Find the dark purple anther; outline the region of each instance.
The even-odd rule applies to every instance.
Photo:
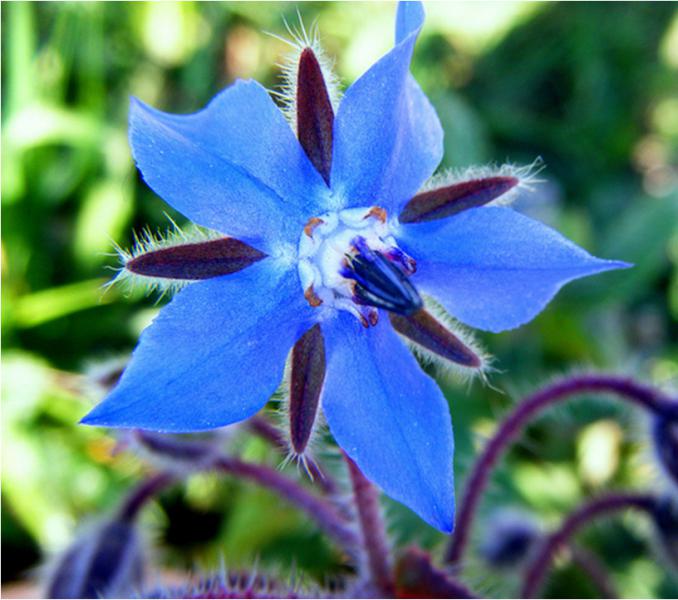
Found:
[[[366,304],[404,315],[411,315],[420,309],[423,305],[420,295],[409,280],[405,273],[391,262],[381,253],[373,250],[368,246],[364,238],[358,236],[352,242],[357,253],[347,256],[347,264],[341,273],[344,277],[355,280],[356,284],[354,288],[354,301],[361,304]]]
[[[455,183],[444,187],[420,193],[413,197],[406,205],[399,216],[399,222],[404,223],[417,223],[431,221],[448,217],[468,209],[482,206],[496,199],[509,191],[520,183],[519,178],[508,176],[496,176]]]
[[[384,256],[391,262],[400,267],[406,275],[413,275],[416,271],[416,261],[411,257],[398,248],[392,246],[388,251],[384,252]]]
[[[131,259],[126,263],[125,268],[132,273],[146,277],[165,278],[184,280],[201,280],[237,272],[266,257],[267,255],[234,238],[221,238],[197,243],[181,244],[147,252]]]
[[[310,439],[317,414],[320,396],[325,376],[325,352],[324,341],[320,325],[316,324],[311,328],[298,340],[293,349],[292,356],[291,379],[289,408],[290,430],[290,439],[292,450],[298,455],[303,455]]]
[[[319,62],[311,48],[304,48],[299,59],[296,100],[297,133],[299,141],[312,163],[329,186],[332,156],[334,112]]]
[[[460,365],[471,368],[478,368],[482,366],[482,360],[456,336],[425,310],[420,310],[408,316],[403,316],[395,314],[389,314],[393,327],[400,333],[426,349]]]

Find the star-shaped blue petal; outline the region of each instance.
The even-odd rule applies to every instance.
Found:
[[[432,378],[423,372],[403,341],[462,369],[481,370],[484,358],[463,335],[450,332],[446,319],[429,312],[420,291],[436,299],[452,316],[473,327],[494,331],[516,327],[538,314],[563,284],[577,278],[628,265],[596,258],[543,225],[493,201],[520,187],[520,177],[505,172],[421,189],[443,158],[443,133],[435,111],[408,70],[414,46],[425,19],[421,2],[399,3],[394,47],[348,89],[337,107],[333,106],[321,63],[313,47],[299,48],[296,90],[293,128],[263,87],[253,81],[238,81],[215,97],[204,110],[190,115],[170,115],[133,100],[130,111],[130,142],[136,163],[150,187],[190,220],[225,237],[142,248],[125,259],[124,273],[158,282],[166,279],[188,284],[145,331],[119,384],[82,422],[92,425],[184,432],[220,427],[248,418],[264,405],[280,384],[287,360],[292,364],[289,395],[293,452],[304,454],[319,410],[323,410],[335,441],[369,478],[440,531],[451,532],[454,518],[453,437],[448,404]]]

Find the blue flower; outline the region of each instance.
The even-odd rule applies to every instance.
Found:
[[[519,174],[509,171],[479,174],[469,180],[435,180],[420,192],[442,159],[443,132],[433,107],[409,72],[410,58],[425,16],[420,2],[403,2],[398,9],[395,46],[348,89],[337,107],[315,45],[300,49],[292,80],[292,128],[265,88],[253,81],[239,81],[216,96],[204,110],[190,115],[168,115],[133,99],[130,118],[130,139],[134,157],[148,185],[176,209],[198,224],[222,235],[196,242],[184,241],[158,248],[149,243],[127,258],[124,271],[153,280],[189,282],[142,335],[131,362],[113,393],[82,420],[86,424],[174,432],[198,431],[224,426],[247,418],[259,410],[279,387],[291,349],[289,390],[292,450],[304,454],[321,406],[335,440],[368,477],[435,527],[449,533],[454,523],[453,440],[448,404],[432,378],[422,372],[405,342],[469,371],[482,368],[482,356],[434,314],[438,303],[455,318],[472,327],[496,332],[520,326],[541,311],[562,285],[577,278],[626,265],[595,258],[543,225],[497,203],[522,184]]]

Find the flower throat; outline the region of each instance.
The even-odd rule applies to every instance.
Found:
[[[299,243],[299,274],[306,299],[314,307],[324,305],[348,311],[358,318],[365,327],[376,324],[378,317],[378,307],[407,317],[422,308],[423,304],[421,297],[408,278],[416,271],[416,262],[400,249],[391,233],[386,211],[379,207],[367,207],[342,210],[310,219],[305,227]]]

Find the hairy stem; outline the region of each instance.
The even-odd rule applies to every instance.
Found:
[[[379,493],[377,489],[362,473],[358,467],[348,456],[343,454],[347,463],[360,525],[371,581],[377,591],[387,597],[393,597],[395,591],[394,584],[394,578],[389,546],[379,504]]]
[[[545,538],[539,550],[526,568],[520,598],[534,598],[539,591],[556,552],[566,544],[580,528],[596,518],[629,508],[633,508],[651,513],[655,506],[656,500],[652,495],[636,493],[614,493],[588,501],[581,505],[566,517],[558,529]]]
[[[309,516],[350,555],[354,558],[360,543],[359,538],[349,524],[328,501],[318,497],[277,471],[268,467],[246,462],[230,457],[220,457],[214,461],[214,467],[222,471],[254,482],[277,493]]]
[[[328,501],[313,494],[297,483],[277,471],[266,466],[250,463],[224,455],[210,457],[209,461],[204,461],[195,467],[200,471],[215,468],[223,472],[247,479],[275,492],[308,515],[352,557],[356,558],[360,540],[347,519]],[[176,481],[175,477],[167,473],[162,473],[150,478],[138,486],[125,501],[119,510],[121,517],[131,520],[149,499],[163,489]],[[167,436],[161,449],[173,456],[180,454],[185,444]]]
[[[453,578],[447,573],[433,565],[429,555],[417,547],[411,547],[405,551],[398,561],[396,568],[397,598],[442,598],[469,599],[478,598],[476,594],[465,585]]]
[[[119,518],[128,521],[132,521],[147,502],[160,492],[171,485],[176,481],[175,477],[168,473],[160,473],[154,475],[143,481],[134,489],[130,493],[118,509]]]
[[[505,450],[513,440],[517,438],[524,427],[536,414],[558,402],[566,400],[574,395],[586,392],[612,393],[621,399],[637,405],[646,410],[673,420],[678,419],[678,402],[665,396],[659,391],[628,378],[612,375],[593,374],[568,377],[537,392],[523,401],[505,418],[476,461],[466,483],[465,490],[460,506],[454,535],[445,555],[446,562],[450,564],[458,564],[467,548],[472,522],[492,470]]]

